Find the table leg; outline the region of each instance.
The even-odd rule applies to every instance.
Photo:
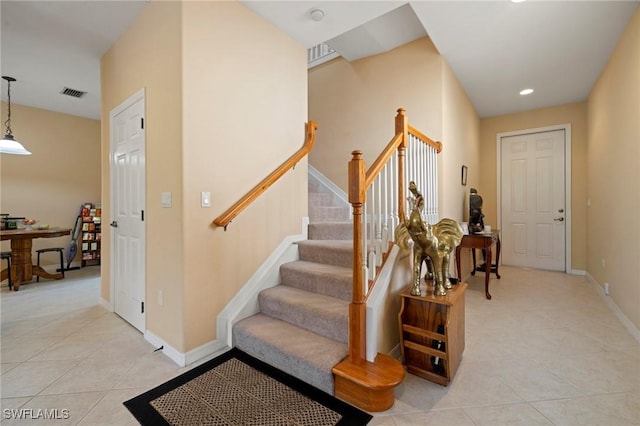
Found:
[[[56,273],[52,274],[43,269],[43,268],[36,265],[32,265],[33,276],[34,275],[39,276],[43,278],[52,279],[58,280],[63,278],[63,277],[62,273]]]
[[[32,280],[33,276],[32,253],[32,239],[15,239],[11,241],[12,255],[12,267],[13,289],[14,291],[18,291],[22,282],[28,282]]]
[[[457,245],[455,254],[456,258],[456,268],[457,272],[458,282],[461,282],[461,259],[460,261],[461,247]]]
[[[475,275],[476,269],[476,253],[475,248],[471,248],[473,263],[473,267],[471,273],[471,275]]]
[[[498,272],[499,263],[501,247],[501,243],[499,237],[496,242],[496,263],[495,270],[496,276],[499,280],[501,277]]]
[[[492,297],[489,292],[489,286],[491,267],[491,259],[492,255],[491,248],[490,246],[486,251],[485,275],[485,290],[486,298],[490,300]]]

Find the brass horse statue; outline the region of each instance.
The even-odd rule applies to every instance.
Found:
[[[428,274],[433,276],[435,286],[434,294],[440,296],[446,295],[446,290],[452,288],[448,275],[451,253],[461,241],[463,232],[457,221],[445,218],[433,226],[422,219],[421,211],[424,207],[424,199],[417,189],[415,183],[411,182],[409,188],[416,198],[410,200],[413,204],[409,218],[397,226],[395,232],[395,241],[401,249],[407,251],[410,247],[410,241],[413,240],[413,281],[411,295],[421,295],[420,284],[420,277],[423,261],[427,262]]]

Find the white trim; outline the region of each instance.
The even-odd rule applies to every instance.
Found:
[[[114,307],[112,303],[108,301],[107,302],[104,298],[100,297],[99,300],[99,304],[106,309],[111,312],[114,312]]]
[[[612,298],[604,294],[603,286],[601,286],[587,271],[586,275],[587,281],[591,284],[593,289],[598,293],[605,303],[613,312],[622,323],[629,333],[640,343],[640,331],[633,323],[623,312],[612,299]]]
[[[373,362],[379,351],[378,346],[379,337],[377,332],[380,328],[379,323],[389,318],[383,318],[384,311],[383,306],[388,296],[388,289],[400,250],[395,243],[389,252],[388,256],[376,280],[375,286],[367,298],[366,305],[366,355],[367,361]]]
[[[388,355],[396,359],[401,359],[402,355],[400,344],[397,344],[388,354]]]
[[[224,342],[218,339],[209,342],[189,351],[185,355],[185,360],[187,366],[191,364],[207,357],[221,352],[225,352],[230,349]]]
[[[232,327],[236,322],[259,312],[258,293],[262,290],[280,284],[280,265],[299,259],[298,247],[294,243],[307,239],[309,217],[303,217],[301,233],[296,235],[287,236],[248,280],[219,314],[216,322],[217,326],[216,335],[219,342],[225,342],[227,346],[233,347]]]
[[[181,367],[184,367],[207,357],[226,351],[230,349],[224,343],[217,339],[200,346],[186,353],[182,353],[167,343],[162,339],[147,329],[144,334],[144,338],[153,346],[157,348],[162,348],[160,351],[171,360]]]
[[[572,144],[571,123],[564,124],[505,132],[497,133],[496,142],[497,169],[496,174],[497,188],[496,192],[497,196],[497,223],[499,228],[502,229],[501,216],[501,171],[502,167],[501,150],[501,142],[502,138],[512,136],[535,133],[547,132],[557,130],[565,130],[565,177],[565,272],[570,273],[572,270],[571,266],[572,246],[571,242],[572,230],[572,212],[571,207],[572,203],[571,182],[571,160]]]
[[[586,272],[587,271],[583,270],[574,269],[570,271],[570,274],[575,275],[583,276],[586,275]]]
[[[344,191],[315,168],[312,165],[308,164],[308,173],[329,191],[347,206],[352,207],[348,200],[348,197],[345,191]]]
[[[157,348],[162,347],[162,353],[181,367],[186,366],[186,355],[174,348],[159,337],[147,329],[144,333],[144,338],[153,346]]]

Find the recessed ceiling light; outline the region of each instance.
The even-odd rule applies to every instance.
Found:
[[[316,21],[320,21],[324,18],[325,14],[323,10],[318,8],[312,8],[308,13],[312,20]]]
[[[534,92],[534,89],[528,88],[526,89],[524,89],[519,92],[521,96],[522,95],[528,95]]]
[[[524,0],[511,0],[512,3],[520,3],[526,1]]]

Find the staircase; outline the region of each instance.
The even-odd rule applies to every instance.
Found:
[[[349,333],[348,319],[349,305],[352,299],[352,274],[353,232],[351,223],[347,222],[349,215],[349,207],[339,203],[330,192],[324,191],[320,184],[309,178],[309,214],[311,222],[308,229],[308,240],[298,242],[299,260],[283,264],[280,269],[280,285],[262,291],[258,297],[260,312],[233,325],[233,344],[240,349],[330,394],[334,395],[334,378],[332,369],[349,355],[348,345]]]

